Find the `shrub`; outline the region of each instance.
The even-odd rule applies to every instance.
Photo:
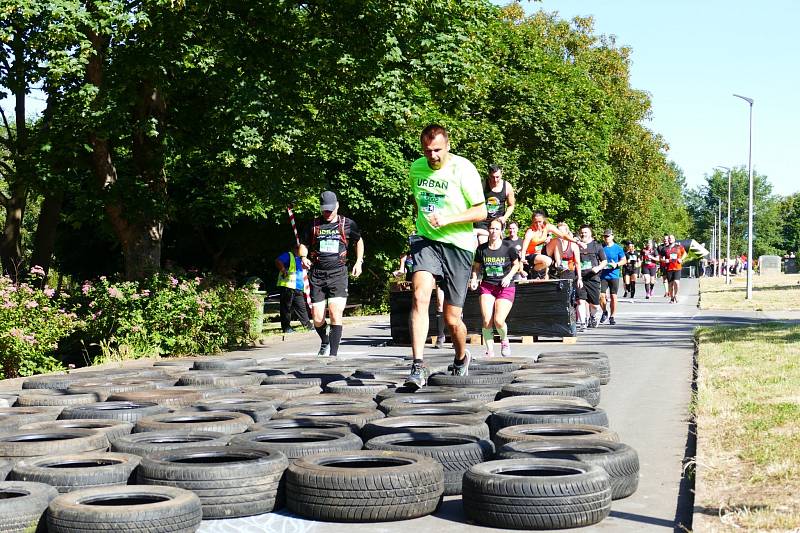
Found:
[[[41,267],[33,267],[30,274],[32,284],[24,283],[15,284],[9,277],[0,277],[0,359],[2,363],[2,378],[25,376],[62,369],[61,361],[55,355],[59,342],[73,331],[79,323],[75,314],[66,310],[66,298],[64,294],[57,294],[55,290],[46,285],[42,288],[37,287],[42,280],[44,273]]]

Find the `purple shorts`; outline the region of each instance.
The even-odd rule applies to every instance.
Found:
[[[495,285],[482,281],[479,287],[480,295],[488,294],[493,296],[496,299],[505,299],[513,302],[515,295],[515,286],[513,283],[507,287],[503,287],[500,285]]]

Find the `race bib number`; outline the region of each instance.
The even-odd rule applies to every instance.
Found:
[[[678,254],[676,253],[670,253],[669,257],[671,261],[672,260],[676,260],[678,258]]]
[[[320,253],[333,254],[338,254],[340,241],[339,239],[334,240],[332,239],[319,240],[320,246]]]
[[[430,214],[434,213],[443,206],[444,200],[444,195],[438,195],[430,192],[422,191],[419,197],[420,209],[423,213]]]
[[[567,259],[562,259],[561,262],[561,266],[565,269],[569,269],[569,260]]]
[[[485,271],[487,277],[495,278],[502,277],[504,272],[502,266],[497,266],[491,265],[493,266],[486,266]]]
[[[629,255],[628,257],[628,261],[633,262],[635,262],[637,259],[638,258],[634,255]]]
[[[582,270],[591,269],[592,267],[591,261],[589,260],[582,260],[581,263],[581,268]]]

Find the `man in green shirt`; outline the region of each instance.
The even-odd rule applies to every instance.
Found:
[[[429,326],[428,311],[431,294],[438,280],[444,292],[444,319],[450,330],[455,351],[453,375],[467,375],[471,355],[466,349],[466,328],[461,317],[476,245],[472,223],[486,219],[487,213],[481,180],[475,167],[469,160],[451,153],[447,131],[441,126],[433,124],[425,128],[421,135],[421,145],[424,156],[411,163],[409,181],[417,208],[416,228],[417,234],[410,244],[415,267],[412,279],[413,301],[411,316],[411,329],[413,364],[405,386],[419,388],[426,384],[428,373],[423,361],[424,346]]]

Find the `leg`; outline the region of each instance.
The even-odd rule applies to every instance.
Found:
[[[544,279],[549,279],[548,273],[549,267],[553,264],[553,260],[549,256],[542,254],[536,254],[534,265],[534,270],[540,273],[543,272],[544,274]]]
[[[636,285],[636,274],[629,276],[630,280],[630,288],[629,292],[632,299],[635,297]]]
[[[343,312],[346,305],[346,298],[340,297],[337,297],[328,299],[328,307],[330,322],[330,356],[338,356],[338,350],[342,335],[342,322]]]
[[[505,298],[499,298],[495,300],[494,309],[494,324],[500,336],[501,344],[501,355],[508,358],[511,354],[508,338],[508,327],[506,321],[507,316],[510,312],[514,302]]]
[[[553,238],[549,241],[545,247],[545,253],[553,259],[551,264],[555,264],[557,268],[561,266],[561,250],[558,244],[558,239]]]
[[[486,357],[494,357],[494,340],[493,317],[495,298],[492,294],[485,293],[480,295],[480,303],[482,318],[482,335],[486,350]]]
[[[428,311],[430,303],[430,297],[435,285],[434,277],[430,272],[424,271],[417,271],[413,273],[412,281],[413,295],[411,315],[411,330],[412,354],[414,360],[423,360],[423,355],[425,342],[429,327],[429,322]]]
[[[281,287],[280,300],[280,319],[282,332],[286,332],[290,328],[291,314],[293,294],[292,295],[293,290],[287,287]]]
[[[295,309],[298,319],[305,328],[309,330],[312,330],[312,325],[309,319],[305,295],[302,290],[294,290],[293,300]]]
[[[463,361],[466,349],[466,327],[462,319],[462,307],[458,307],[450,304],[449,302],[445,302],[444,314],[446,323],[450,331],[456,356],[454,360]]]
[[[443,313],[444,307],[444,291],[437,285],[436,289],[437,301],[437,313],[436,317],[437,321],[437,339],[436,348],[442,348],[445,341],[445,325]]]

